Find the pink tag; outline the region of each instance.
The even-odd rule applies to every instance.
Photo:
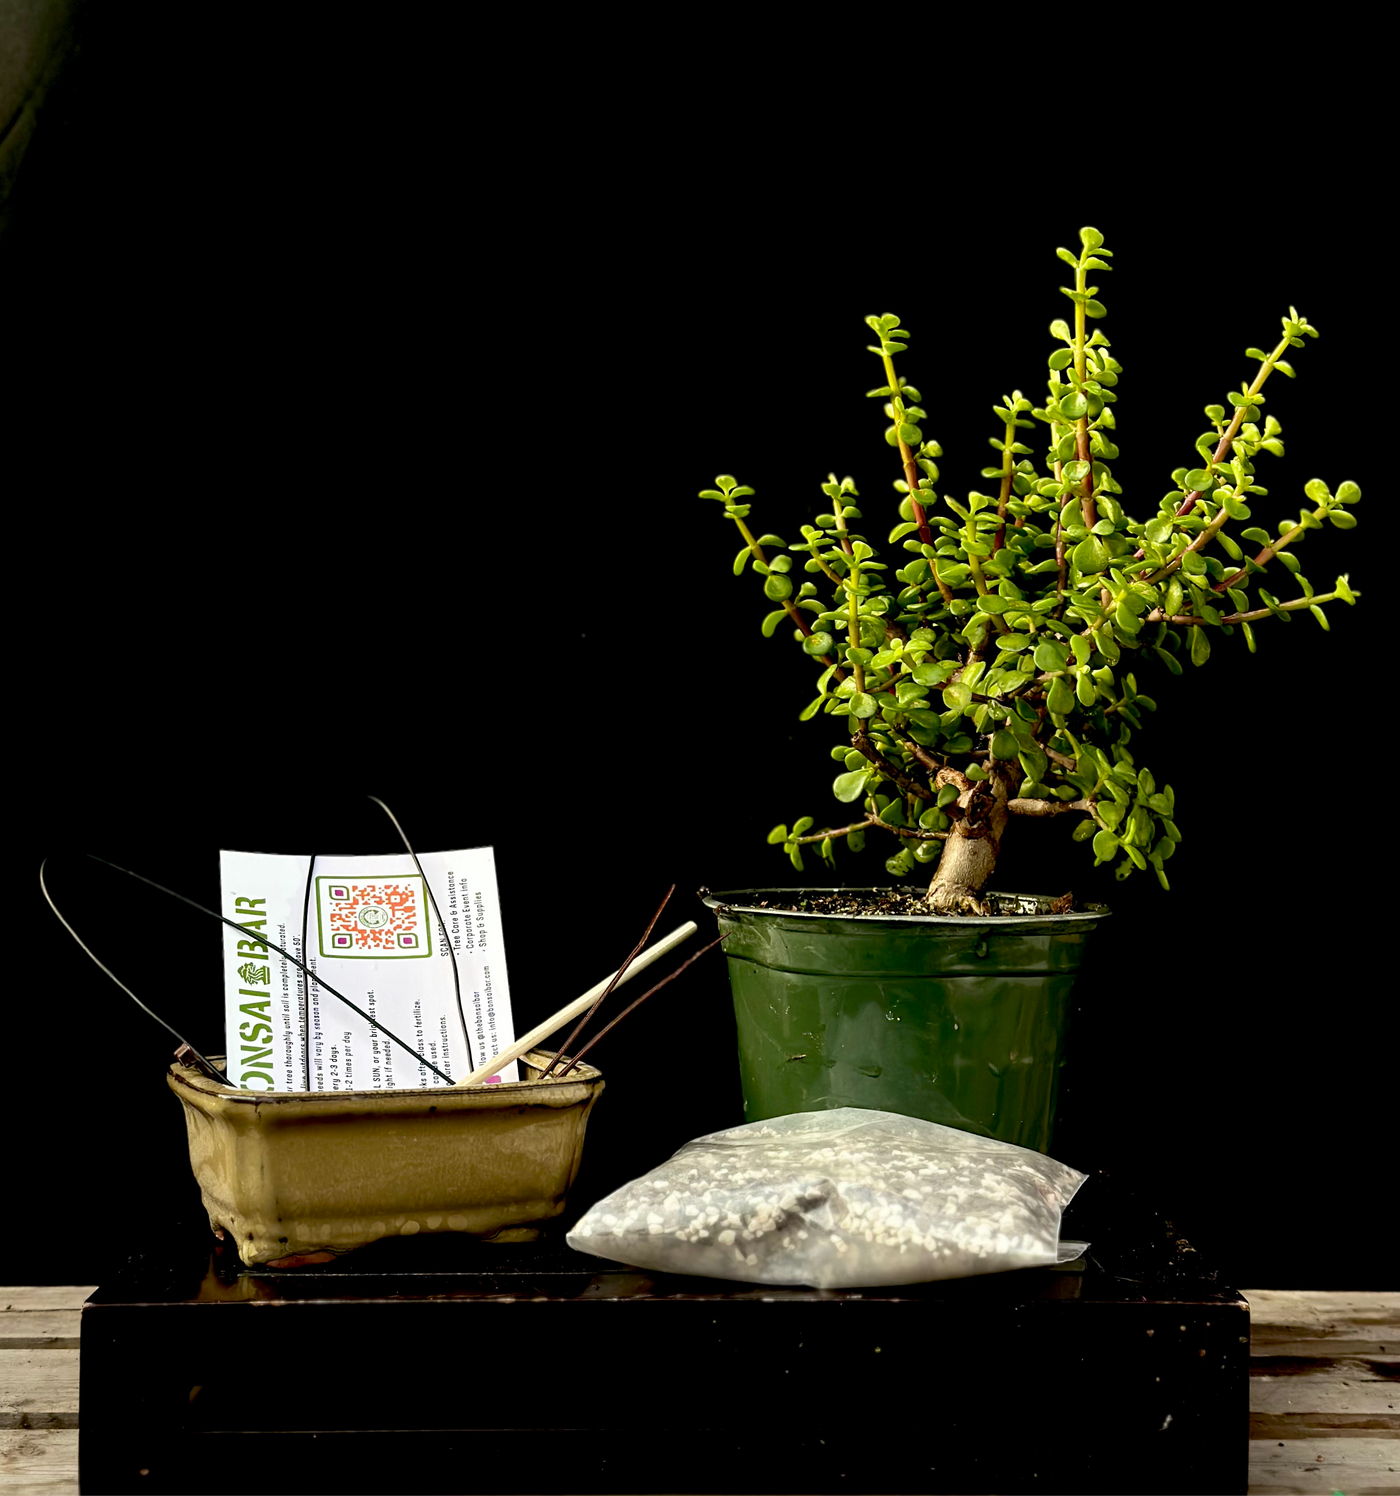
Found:
[[[490,1084],[501,1083],[501,1077],[498,1075],[494,1075],[487,1078],[482,1084]]]

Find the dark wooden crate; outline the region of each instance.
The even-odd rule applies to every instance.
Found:
[[[211,1253],[208,1235],[190,1227],[171,1248],[131,1257],[83,1307],[81,1466],[85,1492],[796,1491],[1244,1491],[1247,1477],[1249,1310],[1170,1225],[1101,1175],[1081,1190],[1064,1229],[1093,1243],[1083,1263],[889,1291],[766,1289],[696,1278],[647,1274],[569,1251],[558,1232],[533,1245],[493,1246],[442,1236],[380,1243],[320,1268],[254,1273]]]

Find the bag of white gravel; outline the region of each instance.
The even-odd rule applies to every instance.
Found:
[[[1057,1263],[1079,1255],[1085,1244],[1059,1244],[1061,1214],[1087,1176],[1037,1152],[930,1122],[883,1111],[841,1108],[750,1123],[688,1142],[669,1161],[596,1203],[566,1237],[571,1248],[646,1269],[769,1284],[798,1284],[821,1288],[873,1287],[923,1282]]]

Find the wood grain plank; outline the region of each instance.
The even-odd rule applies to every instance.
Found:
[[[1369,1358],[1393,1360],[1400,1356],[1400,1329],[1383,1339],[1350,1339],[1338,1337],[1301,1337],[1291,1334],[1251,1334],[1250,1347],[1251,1360],[1284,1357],[1328,1359]]]
[[[1390,1326],[1400,1330],[1400,1292],[1373,1292],[1367,1293],[1266,1290],[1242,1290],[1250,1306],[1252,1325],[1307,1327],[1321,1331],[1349,1324]]]
[[[79,1491],[78,1462],[78,1432],[70,1429],[2,1429],[0,1433],[0,1487],[10,1496],[76,1496]]]
[[[0,1313],[0,1350],[37,1349],[77,1349],[80,1342],[81,1312],[75,1309]]]
[[[1328,1493],[1341,1488],[1350,1496],[1380,1496],[1384,1493],[1400,1493],[1400,1443],[1372,1437],[1338,1440],[1299,1438],[1280,1441],[1252,1441],[1249,1450],[1249,1496],[1271,1496],[1275,1493]]]
[[[40,1285],[0,1287],[0,1312],[20,1312],[34,1310],[51,1310],[78,1309],[95,1290],[95,1285],[70,1286],[64,1285]]]
[[[1394,1413],[1400,1405],[1400,1385],[1392,1378],[1366,1375],[1366,1362],[1339,1362],[1321,1375],[1272,1377],[1267,1375],[1251,1375],[1249,1385],[1250,1413],[1338,1413],[1373,1414]]]
[[[0,1350],[0,1429],[77,1429],[78,1418],[79,1351],[63,1349],[33,1349],[29,1350]]]
[[[1252,1413],[1249,1422],[1250,1440],[1277,1441],[1300,1437],[1331,1437],[1336,1438],[1369,1437],[1400,1440],[1400,1416],[1389,1412],[1380,1414],[1291,1412],[1287,1413]]]
[[[1320,1367],[1336,1361],[1368,1361],[1373,1375],[1400,1375],[1400,1293],[1331,1293],[1304,1291],[1250,1290],[1246,1295],[1251,1307],[1251,1373],[1305,1374],[1304,1363],[1312,1358]],[[1288,1368],[1280,1364],[1288,1359],[1298,1363]]]

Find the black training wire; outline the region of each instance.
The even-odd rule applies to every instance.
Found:
[[[635,1000],[583,1046],[556,1078],[561,1080],[577,1066],[588,1052],[609,1032],[643,1002],[682,973],[707,953],[727,939],[728,935],[717,938],[701,949]]]
[[[433,913],[437,920],[447,947],[452,967],[456,1000],[467,1050],[470,1075],[475,1069],[470,1034],[463,1006],[459,971],[452,942],[440,913],[428,880],[419,860],[397,819],[385,802],[371,794],[370,799],[381,806],[398,832],[424,884]]]
[[[311,1076],[309,1011],[311,978],[309,972],[303,974],[301,1011],[304,1061],[305,1090],[311,1092]],[[303,907],[302,942],[303,957],[307,956],[308,946],[309,908],[316,857],[314,851],[309,860]]]
[[[240,931],[285,957],[309,976],[309,970],[305,963],[268,939],[264,933],[256,931],[225,917],[195,901],[144,876],[90,853],[85,853],[88,857],[146,884]],[[418,1062],[424,1065],[449,1085],[455,1084],[451,1077],[356,1004],[318,977],[317,983],[384,1034]],[[166,1023],[172,1033],[177,1032]]]
[[[42,893],[52,910],[79,946],[102,971],[110,978],[149,1016],[179,1040],[184,1047],[192,1054],[207,1074],[222,1084],[228,1084],[228,1078],[175,1028],[151,1009],[114,974],[90,949],[57,908],[47,888],[44,876],[44,871],[48,858],[41,860],[39,879]]]

